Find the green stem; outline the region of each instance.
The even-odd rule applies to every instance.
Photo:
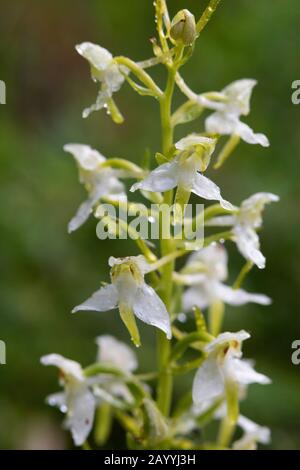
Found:
[[[168,52],[169,49],[167,40],[166,36],[164,32],[164,19],[169,17],[168,16],[168,12],[165,0],[156,0],[154,3],[156,12],[156,16],[157,30],[160,40],[161,45],[164,53]]]
[[[102,168],[107,167],[108,167],[120,169],[127,171],[136,177],[142,178],[146,176],[144,170],[134,163],[121,158],[112,158],[107,160],[99,166]]]
[[[253,268],[253,264],[251,261],[247,261],[241,270],[236,280],[233,285],[233,289],[240,289],[241,286],[244,280],[247,275],[251,270]]]
[[[210,333],[214,336],[218,336],[221,330],[224,316],[224,303],[220,300],[215,300],[211,305],[209,309],[209,329]]]
[[[205,342],[209,342],[211,341],[215,338],[209,334],[205,332],[195,332],[188,334],[178,341],[172,352],[171,357],[172,360],[175,361],[179,359],[185,352],[190,346],[190,345],[194,343]]]
[[[158,407],[164,415],[169,416],[172,398],[173,381],[169,362],[171,347],[170,342],[160,330],[157,335],[157,350],[158,356],[159,376],[157,388],[157,399]],[[168,80],[166,89],[164,95],[160,100],[162,135],[162,151],[164,155],[168,154],[173,144],[173,127],[171,122],[172,100],[175,84],[175,77],[176,71],[170,68],[168,71]],[[162,274],[160,295],[165,304],[170,315],[171,302],[173,287],[172,275],[174,268],[174,259],[163,267]],[[161,256],[168,256],[173,250],[173,245],[172,240],[166,239],[161,239]],[[171,205],[173,200],[173,191],[167,191],[164,196],[164,203]],[[164,223],[164,219],[160,222]]]
[[[153,80],[148,73],[143,70],[137,63],[126,57],[120,56],[114,58],[115,62],[128,68],[146,87],[153,92],[153,93],[157,98],[161,98],[163,97],[163,93]]]
[[[210,0],[209,4],[202,15],[197,24],[196,30],[198,34],[198,36],[205,27],[210,20],[212,16],[215,12],[221,0]]]
[[[222,447],[227,448],[230,444],[233,435],[235,430],[235,424],[228,420],[227,416],[222,419],[220,425],[218,439],[218,444]]]
[[[228,140],[221,151],[214,166],[214,169],[219,169],[225,162],[233,152],[239,143],[240,142],[240,138],[237,134],[233,134]]]

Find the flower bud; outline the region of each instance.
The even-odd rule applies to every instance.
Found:
[[[180,41],[186,46],[191,44],[195,41],[196,37],[196,24],[194,16],[189,10],[185,9],[179,11],[172,20],[170,34],[172,38],[176,41]]]

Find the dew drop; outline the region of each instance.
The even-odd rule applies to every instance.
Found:
[[[177,318],[179,319],[177,320],[181,323],[185,323],[187,320],[187,315],[184,313],[180,313]]]

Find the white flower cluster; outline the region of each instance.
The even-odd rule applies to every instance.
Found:
[[[93,426],[94,418],[96,407],[101,405],[101,402],[107,402],[115,405],[117,398],[121,398],[126,402],[131,402],[133,399],[129,390],[124,381],[119,378],[105,374],[101,374],[90,377],[86,377],[84,371],[79,363],[68,359],[58,354],[50,354],[41,358],[41,363],[46,366],[50,365],[58,367],[60,374],[60,383],[64,388],[63,392],[52,394],[47,398],[47,402],[52,406],[57,406],[66,416],[65,427],[70,430],[74,441],[75,445],[80,446],[85,442]],[[137,360],[133,351],[125,344],[108,335],[97,337],[96,342],[98,347],[97,360],[99,364],[116,367],[125,374],[131,374],[137,367]]]
[[[218,210],[205,220],[206,227],[228,227],[228,235],[250,266],[265,267],[265,258],[261,252],[258,231],[262,225],[262,213],[266,204],[279,199],[275,194],[258,192],[247,199],[238,207],[224,199],[218,186],[204,174],[209,166],[220,138],[223,134],[239,138],[251,144],[269,145],[267,137],[256,133],[239,118],[249,114],[251,96],[255,81],[246,79],[234,82],[219,92],[196,95],[184,85],[180,88],[189,97],[189,104],[214,111],[205,121],[205,132],[186,135],[171,147],[167,155],[160,155],[159,165],[153,170],[138,176],[132,166],[113,164],[97,151],[86,145],[68,144],[63,149],[73,155],[79,167],[80,182],[84,184],[89,198],[82,204],[69,224],[69,233],[79,228],[97,208],[104,197],[116,201],[127,201],[127,196],[123,178],[138,178],[130,192],[165,193],[175,189],[174,202],[183,208],[188,202],[192,193],[205,200],[216,201]],[[231,446],[235,449],[254,449],[258,443],[269,443],[270,432],[235,412],[249,385],[253,383],[270,384],[268,377],[255,371],[252,362],[242,359],[242,343],[251,336],[246,331],[217,333],[208,330],[205,320],[190,344],[195,344],[200,360],[193,382],[192,392],[193,404],[181,417],[162,418],[148,396],[142,403],[150,412],[158,434],[166,440],[190,435],[191,431],[200,426],[201,417],[210,412],[213,418],[226,420],[241,427],[245,434]],[[76,446],[84,444],[92,428],[96,408],[104,402],[121,409],[125,406],[140,406],[127,382],[137,380],[133,373],[138,367],[135,353],[124,344],[108,335],[97,338],[99,351],[95,368],[82,369],[80,364],[56,354],[45,355],[41,360],[44,365],[56,365],[60,371],[60,382],[65,391],[49,396],[48,403],[59,407],[66,416],[65,426],[71,431]],[[179,354],[190,334],[181,332],[174,325],[176,318],[176,307],[167,306],[161,295],[160,284],[164,282],[163,267],[170,262],[170,252],[160,259],[153,252],[152,260],[145,252],[141,255],[109,259],[111,283],[103,285],[88,299],[73,309],[73,313],[80,311],[106,312],[117,308],[135,346],[140,346],[141,340],[136,319],[161,330],[169,341],[174,337],[178,341],[173,352]],[[238,306],[251,302],[268,306],[272,301],[266,295],[248,292],[238,286],[229,286],[224,283],[228,276],[227,253],[221,239],[208,237],[208,246],[194,251],[179,272],[170,273],[174,296],[184,286],[180,307],[186,314],[194,309],[203,316],[201,310],[213,308],[216,304]],[[140,77],[151,93],[152,82],[142,74],[144,68],[136,63],[132,71],[120,65],[106,49],[91,43],[83,43],[75,48],[90,63],[92,79],[100,84],[100,90],[95,104],[83,112],[85,116],[104,107],[110,110],[114,107],[113,94],[120,89],[125,80],[132,84],[129,74],[140,70]],[[145,88],[132,85],[136,91],[147,95]],[[152,286],[144,280],[147,275],[156,281]],[[168,366],[181,369],[175,359]],[[185,122],[190,119],[183,115],[178,121]],[[176,258],[179,247],[173,244]],[[142,383],[142,389],[149,390]]]

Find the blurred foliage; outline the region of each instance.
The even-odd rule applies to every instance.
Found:
[[[155,35],[152,0],[132,0],[128,2],[96,0],[43,0],[1,0],[0,78],[7,83],[7,106],[0,106],[0,172],[1,306],[0,336],[7,344],[7,366],[0,366],[0,448],[45,447],[65,447],[69,440],[60,430],[62,415],[44,405],[45,396],[57,389],[57,372],[40,367],[40,355],[55,351],[86,364],[93,361],[95,352],[94,336],[110,332],[127,341],[128,337],[115,312],[104,314],[83,313],[72,317],[69,310],[97,288],[100,281],[108,279],[107,257],[135,254],[133,242],[99,241],[95,235],[95,221],[91,220],[71,237],[66,234],[66,224],[85,195],[77,180],[77,171],[71,157],[62,152],[63,143],[74,141],[91,144],[108,156],[120,156],[139,162],[147,146],[153,153],[160,148],[157,104],[152,99],[136,97],[126,85],[116,98],[127,120],[123,126],[115,126],[104,113],[96,113],[86,121],[81,119],[81,110],[94,101],[96,89],[89,77],[87,65],[75,52],[74,45],[85,40],[99,43],[116,54],[125,54],[138,60],[152,56],[149,38]],[[291,104],[291,82],[299,78],[299,29],[300,5],[298,0],[224,0],[216,15],[199,40],[192,60],[182,72],[191,87],[198,91],[218,90],[235,79],[249,77],[258,79],[248,121],[256,131],[265,132],[273,143],[269,149],[241,144],[221,173],[213,176],[222,186],[225,197],[235,203],[257,191],[271,191],[281,195],[281,203],[267,209],[262,237],[263,252],[268,256],[266,271],[253,270],[246,283],[247,289],[266,293],[274,299],[272,307],[247,306],[237,309],[228,309],[226,327],[235,330],[245,328],[254,335],[244,346],[245,355],[256,359],[258,369],[272,377],[274,383],[268,387],[252,386],[247,401],[241,405],[243,413],[262,424],[270,426],[273,434],[272,448],[300,449],[300,368],[291,364],[291,342],[300,337],[299,304],[300,258],[299,229],[300,225],[299,190],[300,108]],[[146,327],[142,330],[144,346],[138,353],[143,372],[153,368],[154,330]],[[191,0],[168,0],[173,14],[184,6],[198,15],[207,2]],[[230,270],[232,281],[244,262],[231,245]],[[109,448],[118,448],[124,444],[116,427]],[[177,394],[181,396],[189,380],[177,384]],[[181,127],[177,137],[183,136],[188,128]],[[165,77],[155,70],[155,77],[160,81]]]

